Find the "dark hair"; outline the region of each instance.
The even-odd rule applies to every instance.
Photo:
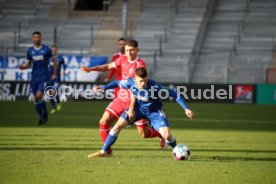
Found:
[[[54,44],[50,47],[53,48],[57,48],[57,46],[58,45]]]
[[[118,39],[118,43],[120,41],[125,41],[127,40],[123,37],[121,37]]]
[[[34,31],[32,35],[34,36],[35,35],[41,35],[41,33],[42,32],[36,31],[35,32]]]
[[[148,76],[146,68],[142,67],[138,67],[140,68],[136,68],[135,71],[135,75],[141,78],[144,78]]]
[[[128,46],[132,46],[136,48],[138,47],[138,42],[136,40],[132,39],[128,39],[127,41],[126,39],[126,45]]]

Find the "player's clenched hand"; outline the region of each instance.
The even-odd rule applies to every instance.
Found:
[[[129,119],[129,120],[131,124],[134,120],[135,116],[135,111],[130,109],[129,109],[127,113],[127,115]]]
[[[99,92],[104,92],[104,88],[101,86],[94,86],[92,90],[94,93]]]
[[[79,69],[82,71],[88,73],[92,71],[89,67],[83,67],[83,66]]]
[[[194,112],[189,109],[186,109],[185,112],[189,119],[192,120],[193,119],[195,115]]]
[[[57,79],[56,73],[55,75],[54,73],[51,77],[52,81],[53,80]]]
[[[109,78],[105,78],[104,81],[106,83],[107,83],[111,80]]]

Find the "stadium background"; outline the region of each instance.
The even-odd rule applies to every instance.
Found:
[[[32,173],[24,177],[25,173],[20,171],[16,164],[26,159],[23,163],[32,165],[32,160],[28,161],[28,156],[17,156],[13,162],[11,156],[18,150],[28,150],[35,154],[38,148],[34,147],[27,148],[24,143],[18,147],[16,142],[18,133],[33,139],[33,133],[36,119],[32,108],[29,88],[30,70],[18,71],[18,64],[26,62],[25,56],[28,47],[32,46],[31,34],[37,30],[42,32],[42,42],[48,45],[57,44],[59,53],[64,57],[68,66],[66,74],[62,78],[62,84],[87,89],[96,84],[103,84],[106,73],[93,72],[89,74],[80,73],[79,66],[93,66],[110,62],[111,57],[116,51],[116,42],[119,37],[124,36],[132,37],[138,40],[140,50],[139,55],[147,64],[151,78],[169,87],[183,84],[189,88],[209,89],[211,84],[221,88],[227,88],[232,85],[232,99],[225,101],[217,100],[199,100],[189,101],[198,113],[208,111],[208,115],[199,116],[199,120],[193,125],[176,123],[175,126],[189,135],[190,139],[181,138],[182,132],[175,130],[179,138],[192,146],[206,146],[207,152],[194,147],[195,161],[206,161],[214,160],[218,162],[230,161],[242,162],[227,171],[232,178],[218,177],[219,169],[213,166],[214,175],[202,169],[208,177],[203,174],[203,178],[211,184],[217,176],[219,181],[224,184],[226,181],[255,183],[257,181],[265,183],[271,183],[275,181],[275,149],[276,60],[275,40],[276,28],[276,0],[110,0],[94,1],[76,0],[0,0],[0,65],[1,73],[0,102],[1,110],[0,114],[1,138],[1,160],[6,164],[1,170],[3,183],[29,183]],[[58,114],[56,120],[53,115],[47,124],[49,131],[34,129],[37,134],[46,134],[47,138],[56,137],[50,130],[59,131],[54,128],[65,128],[57,133],[68,137],[72,136],[75,132],[61,134],[69,127],[88,128],[96,129],[92,133],[97,141],[97,122],[108,101],[74,100],[64,98],[64,114]],[[224,140],[226,149],[212,154],[207,145],[196,145],[196,138],[194,134],[198,134],[199,126],[213,131],[212,144],[225,135],[230,136],[229,140]],[[230,174],[233,168],[244,172],[252,167],[262,165],[263,161],[266,165],[248,175],[255,175],[254,179],[245,178],[238,173]],[[169,164],[175,173],[179,169],[198,168],[192,161],[188,166]],[[183,116],[173,114],[178,108],[168,103],[168,114],[172,116],[172,122]],[[141,150],[142,159],[150,159],[156,156],[151,150]],[[77,107],[80,115],[85,115],[84,119],[68,119]],[[70,146],[84,155],[89,151],[90,146],[77,148]],[[48,160],[55,162],[56,155],[45,153]],[[242,152],[243,149],[255,149],[267,143],[261,150]],[[233,147],[235,153],[228,153],[233,142],[241,147]],[[195,176],[200,173],[192,173],[188,181],[196,182]],[[254,131],[249,135],[236,136],[243,131]],[[201,132],[205,139],[209,140],[210,132]],[[105,168],[109,163],[97,163],[99,168]],[[70,181],[60,179],[59,182],[76,183],[74,179]],[[131,159],[137,155],[131,152],[126,157]],[[247,144],[249,140],[256,142],[251,148]],[[13,169],[19,173],[16,181],[11,178],[16,175]],[[113,174],[111,181],[120,183]],[[36,144],[46,146],[42,139]],[[252,162],[244,168],[243,161]],[[167,156],[158,154],[156,158],[165,158]],[[142,141],[141,146],[148,145],[147,141]],[[19,115],[13,116],[10,111],[15,111]],[[79,182],[84,183],[88,181],[78,178]],[[219,136],[215,137],[217,130],[221,130]],[[124,157],[123,153],[119,151],[119,158]],[[93,120],[93,126],[85,122]],[[239,141],[245,139],[245,143],[239,145]],[[122,146],[123,150],[127,152],[128,147]],[[235,155],[239,151],[246,155]],[[93,145],[93,150],[101,144]],[[159,183],[167,181],[164,177]],[[43,176],[38,175],[36,182]],[[79,131],[74,135],[83,135]],[[158,164],[160,160],[152,159]],[[260,174],[258,181],[256,172]],[[69,179],[70,174],[64,173]],[[79,142],[86,141],[79,138]],[[36,161],[41,162],[39,156]],[[40,167],[33,167],[34,171]],[[229,132],[234,129],[233,135]],[[149,180],[154,183],[158,180]],[[145,152],[150,152],[148,157]],[[25,113],[32,115],[27,117]],[[205,125],[199,124],[205,121]],[[181,179],[181,175],[175,177]],[[88,134],[85,138],[90,139]],[[85,135],[84,130],[80,131]],[[91,108],[91,112],[86,110]],[[25,128],[30,128],[25,132]]]
[[[63,82],[102,82],[105,75],[96,72],[86,75],[77,69],[81,66],[91,66],[109,62],[110,58],[116,51],[116,40],[121,36],[132,37],[138,40],[140,49],[139,56],[145,60],[150,71],[150,77],[161,83],[172,84],[234,84],[233,89],[239,88],[240,93],[234,93],[235,98],[244,98],[243,102],[267,104],[275,104],[275,61],[275,2],[271,0],[261,1],[256,1],[245,0],[241,1],[207,0],[190,1],[186,0],[166,1],[97,1],[90,2],[86,1],[27,1],[21,5],[17,0],[7,1],[1,0],[1,34],[0,38],[1,70],[1,100],[14,99],[17,93],[11,90],[16,85],[20,85],[20,81],[28,81],[30,77],[30,71],[17,71],[18,63],[24,63],[27,48],[32,45],[30,35],[35,30],[40,30],[43,34],[43,43],[50,45],[54,43],[58,45],[60,54],[64,56],[68,67],[67,73],[63,78]]]

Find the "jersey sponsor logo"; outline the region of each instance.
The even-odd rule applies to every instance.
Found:
[[[137,99],[142,101],[147,102],[149,101],[149,98],[147,97],[140,96],[136,96]]]
[[[35,61],[44,60],[44,56],[42,55],[36,55],[38,56],[34,56],[32,57],[33,61]]]

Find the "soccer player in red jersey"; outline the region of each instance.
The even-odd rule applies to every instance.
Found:
[[[118,39],[118,49],[119,51],[112,56],[112,62],[114,62],[120,57],[124,55],[125,55],[125,51],[126,39],[122,37]],[[108,76],[104,80],[106,83],[110,82],[110,81],[115,73],[115,80],[122,80],[121,69],[119,68],[114,68],[112,69],[111,69]],[[114,94],[116,98],[117,96],[117,94],[120,88],[118,87],[114,89]]]
[[[136,68],[141,67],[146,67],[144,61],[137,56],[139,50],[138,45],[138,41],[132,39],[126,40],[125,51],[125,55],[119,57],[116,61],[106,64],[94,67],[82,67],[79,69],[85,72],[97,71],[104,72],[113,69],[119,69],[121,72],[122,80],[125,80],[131,77],[134,77],[134,72]],[[125,109],[129,107],[131,101],[131,97],[129,89],[120,89],[117,96],[113,100],[107,107],[99,123],[100,129],[100,135],[103,143],[105,142],[110,130],[110,125],[118,119]],[[163,150],[166,146],[165,142],[161,135],[153,128],[147,128],[148,121],[143,120],[135,123],[138,131],[141,137],[146,138],[160,137],[160,145]],[[106,154],[112,154],[111,148]]]
[[[119,51],[112,56],[112,62],[113,62],[117,61],[115,60],[122,56],[125,55],[125,49],[126,39],[122,37],[118,39],[118,49]],[[111,68],[109,75],[104,80],[106,83],[110,81],[115,73],[116,73],[115,78],[115,80],[122,80],[121,71],[118,70],[120,69],[114,69],[116,68],[112,69]]]

